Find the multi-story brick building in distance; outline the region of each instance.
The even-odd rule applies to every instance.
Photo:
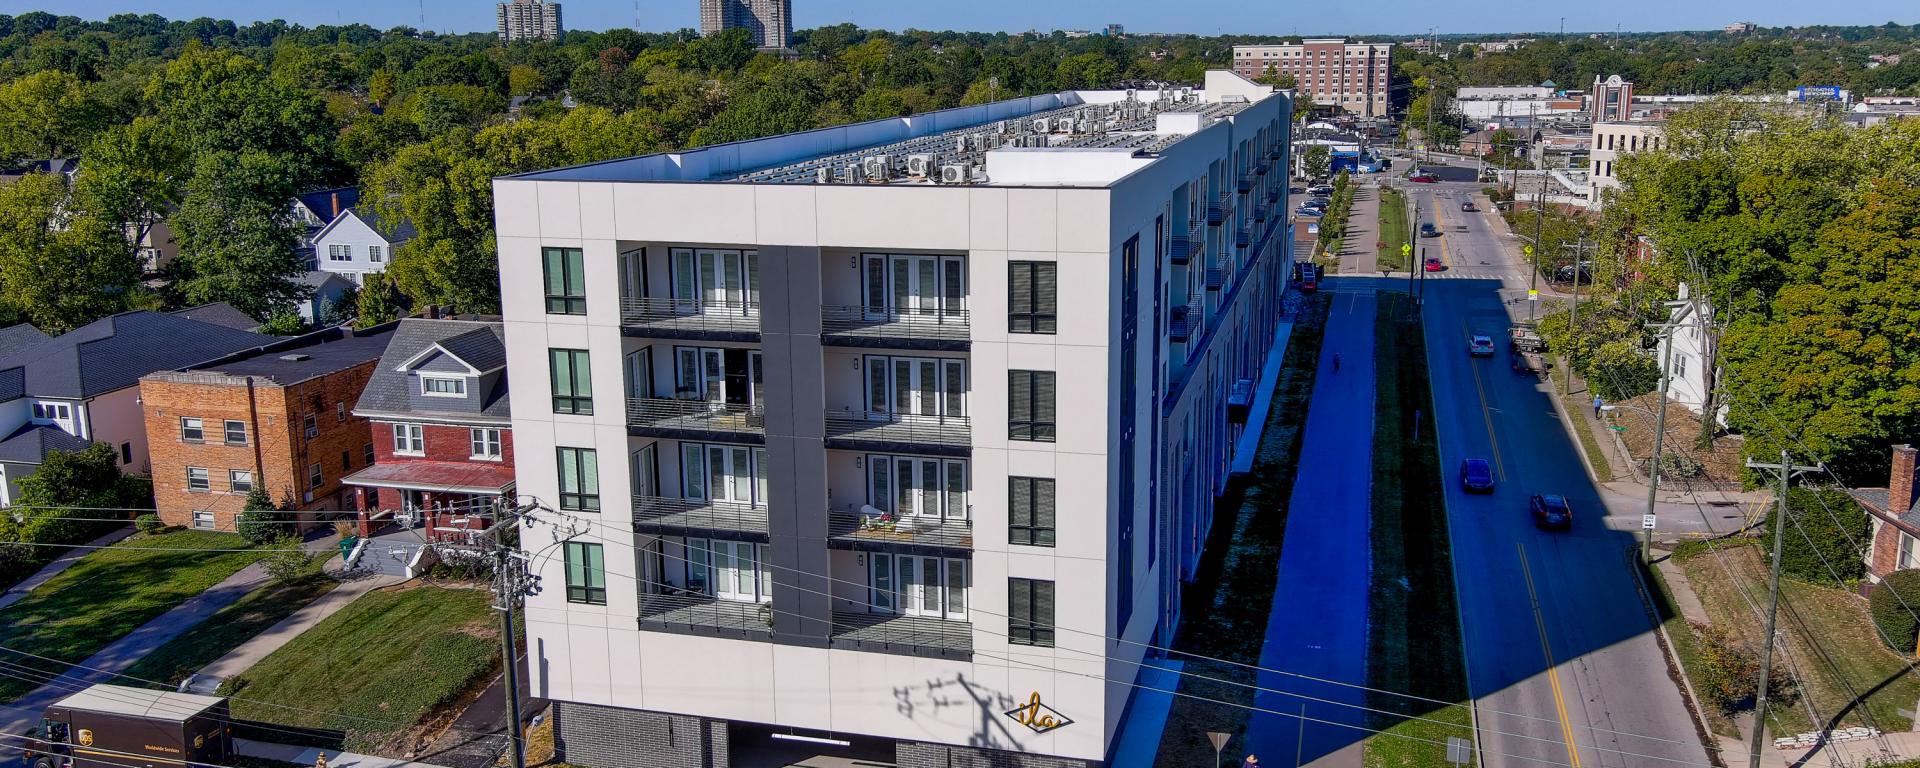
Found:
[[[742,28],[749,30],[756,46],[762,49],[786,49],[792,41],[792,17],[791,0],[700,0],[700,31],[703,36],[714,34],[727,29]]]
[[[495,504],[514,489],[513,455],[504,349],[499,323],[489,319],[402,319],[383,353],[381,365],[353,408],[355,415],[372,420],[374,439],[369,448],[376,461],[344,481],[355,488],[354,505],[365,532],[401,513],[416,521],[428,539],[441,540],[463,539],[469,531],[484,529],[493,519]]]
[[[919,768],[956,765],[1048,767],[1101,765],[1111,755],[1148,643],[1170,639],[1180,613],[1179,582],[1192,576],[1254,392],[1271,347],[1290,264],[1287,188],[1290,100],[1228,71],[1208,72],[1203,90],[1071,91],[498,179],[495,191],[508,366],[519,390],[513,409],[519,494],[579,523],[577,537],[544,525],[521,531],[545,587],[526,602],[533,692],[551,700],[563,760],[597,768],[756,765],[774,750],[791,763],[819,753]]]
[[[1298,90],[1311,98],[1315,104],[1337,106],[1351,114],[1368,117],[1386,117],[1389,108],[1392,44],[1384,43],[1348,42],[1342,38],[1308,39],[1298,44],[1256,45],[1234,46],[1232,67],[1235,72],[1250,79],[1259,78],[1269,71],[1292,76],[1297,82]]]
[[[348,473],[371,464],[369,422],[350,412],[380,358],[394,323],[357,331],[338,327],[240,352],[181,370],[156,372],[140,379],[140,394],[152,464],[156,510],[166,524],[230,532],[250,490],[262,487],[285,509],[300,511],[302,520],[316,520],[328,511],[352,510],[351,498],[340,481]]]

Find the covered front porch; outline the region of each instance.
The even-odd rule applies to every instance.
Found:
[[[389,522],[419,528],[430,542],[465,543],[498,520],[500,511],[513,505],[514,476],[511,468],[503,465],[441,461],[410,461],[386,464],[376,464],[346,477],[342,482],[354,488],[356,523],[362,536],[371,536],[374,530]]]

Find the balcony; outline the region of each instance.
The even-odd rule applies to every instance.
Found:
[[[973,548],[970,520],[914,515],[892,515],[867,506],[864,510],[852,509],[829,510],[828,515],[828,545],[840,549],[915,553],[921,549],[927,554],[943,554],[932,550]]]
[[[655,298],[622,298],[621,303],[622,326],[628,335],[675,339],[738,341],[755,341],[759,339],[760,329],[759,308],[757,302],[718,302]]]
[[[1190,308],[1186,306],[1178,306],[1171,309],[1168,326],[1169,340],[1175,343],[1184,343],[1189,340],[1191,331],[1189,320]]]
[[[1282,185],[1277,184],[1268,190],[1267,197],[1269,203],[1276,203],[1279,201],[1284,189]]]
[[[1268,150],[1267,155],[1270,160],[1277,161],[1281,159],[1283,154],[1283,151],[1280,145],[1276,144]]]
[[[723,535],[727,537],[764,541],[768,534],[768,510],[745,503],[650,496],[634,496],[633,529],[635,533],[675,535]]]
[[[1236,247],[1244,249],[1249,247],[1251,243],[1251,228],[1247,225],[1236,227],[1234,234],[1234,242]]]
[[[1263,222],[1267,220],[1269,211],[1268,206],[1261,204],[1257,204],[1253,206],[1252,213],[1253,220],[1257,222]]]
[[[1182,266],[1188,264],[1194,254],[1201,250],[1204,246],[1204,240],[1195,238],[1190,234],[1175,233],[1170,236],[1169,257],[1173,265]]]
[[[654,594],[643,593],[639,597],[638,625],[641,629],[721,637],[763,638],[771,635],[772,604],[729,601],[698,593]]]
[[[1236,182],[1236,188],[1239,193],[1246,193],[1251,190],[1253,182],[1253,174],[1249,171],[1239,173]]]
[[[835,611],[833,615],[834,632],[830,639],[830,647],[851,650],[904,654],[925,657],[970,660],[972,652],[972,630],[970,622],[925,617],[872,613]]]
[[[970,455],[971,430],[969,418],[962,416],[942,416],[844,410],[828,410],[825,416],[825,440],[827,448],[865,450],[869,449],[961,457]]]
[[[1205,275],[1205,282],[1207,290],[1216,291],[1220,290],[1224,287],[1226,276],[1226,271],[1223,267],[1217,266],[1206,268]]]
[[[1258,161],[1254,166],[1254,173],[1257,175],[1266,175],[1270,169],[1270,165],[1264,161]]]
[[[634,435],[683,439],[720,439],[764,442],[765,418],[760,406],[692,399],[646,398],[629,397],[627,401],[627,421],[630,433]]]
[[[1232,206],[1230,202],[1222,200],[1207,203],[1206,210],[1206,220],[1209,225],[1220,225],[1228,218],[1232,210]]]
[[[828,306],[822,308],[822,344],[838,346],[965,351],[969,347],[970,315],[968,310],[955,308],[890,308],[855,306]]]

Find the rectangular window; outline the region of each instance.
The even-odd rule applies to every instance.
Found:
[[[130,442],[123,442],[120,444],[121,464],[124,466],[131,465],[133,461],[132,451]]]
[[[368,248],[368,256],[371,263],[383,263],[384,259],[384,247],[379,245],[370,245]]]
[[[1009,515],[1009,540],[1010,544],[1050,547],[1055,546],[1055,480],[1046,478],[1010,477]]]
[[[421,375],[420,380],[422,395],[432,397],[449,397],[464,398],[466,394],[466,379],[459,377],[442,377]]]
[[[598,485],[596,450],[590,449],[561,447],[557,449],[558,457],[560,496],[560,509],[567,510],[598,512],[600,508]]]
[[[543,262],[547,308],[547,314],[576,315],[586,315],[586,302],[584,284],[583,251],[578,248],[543,248]]]
[[[204,442],[204,427],[203,420],[199,418],[184,417],[180,419],[181,429],[181,440],[189,442]]]
[[[1056,334],[1057,264],[1053,262],[1009,261],[1009,333]]]
[[[343,423],[347,420],[347,411],[345,403],[341,402],[336,404],[336,421]]]
[[[224,420],[223,429],[225,442],[230,445],[245,445],[247,441],[245,422],[240,420]]]
[[[200,467],[186,467],[187,487],[189,491],[210,491],[210,475],[208,469]]]
[[[563,551],[566,571],[566,592],[568,602],[595,605],[606,605],[606,595],[603,545],[574,542],[567,542]]]
[[[340,454],[342,470],[343,475],[348,471],[352,469],[350,458],[350,451],[342,450]]]
[[[237,494],[250,492],[253,487],[253,473],[248,470],[229,470],[230,491]]]
[[[376,453],[374,444],[370,442],[364,445],[363,452],[364,463],[369,466],[374,465],[376,458]]]
[[[482,459],[498,459],[502,457],[501,430],[496,428],[470,428],[471,458]]]
[[[197,510],[192,511],[192,526],[194,529],[207,530],[211,530],[215,528],[215,520],[214,513],[210,511]]]
[[[351,261],[351,247],[348,245],[337,244],[328,246],[328,256],[330,261]]]
[[[1055,371],[1009,371],[1009,439],[1018,441],[1055,442]]]
[[[391,425],[392,429],[394,450],[395,454],[410,455],[424,455],[424,447],[422,425],[416,424],[395,423]]]
[[[556,414],[593,415],[589,358],[587,350],[563,349],[550,349],[550,378],[553,395],[553,409]]]
[[[1055,582],[1020,578],[1009,578],[1008,621],[1008,639],[1011,644],[1044,647],[1054,647],[1054,616]]]
[[[302,421],[304,434],[306,438],[311,439],[317,438],[319,433],[316,415],[309,413],[304,415]]]
[[[309,491],[317,491],[323,484],[324,479],[323,474],[323,464],[316,462],[309,465]]]

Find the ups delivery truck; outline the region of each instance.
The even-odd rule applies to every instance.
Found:
[[[77,692],[45,708],[41,724],[30,732],[25,757],[26,768],[182,768],[225,764],[233,753],[229,706],[226,698],[175,693],[101,684]]]

